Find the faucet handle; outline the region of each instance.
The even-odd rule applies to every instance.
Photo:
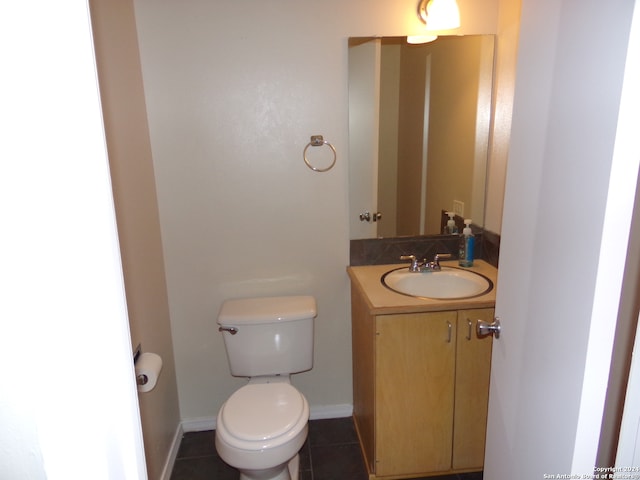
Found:
[[[443,253],[439,253],[434,256],[433,266],[437,269],[439,270],[441,268],[440,265],[440,260],[445,259],[449,259],[453,255]]]
[[[417,259],[414,255],[402,255],[401,257],[400,255],[400,260],[410,260],[411,262],[409,269],[412,272],[416,272],[420,271],[420,268],[419,263]]]

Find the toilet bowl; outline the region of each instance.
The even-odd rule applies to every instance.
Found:
[[[218,453],[225,462],[239,470],[241,480],[297,480],[299,467],[298,453],[306,440],[308,429],[309,408],[307,400],[301,393],[286,381],[273,383],[251,383],[239,389],[229,397],[218,413],[215,442]]]

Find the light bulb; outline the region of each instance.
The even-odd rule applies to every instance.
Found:
[[[427,22],[427,30],[445,30],[459,28],[460,26],[460,18],[459,9],[456,0],[431,0],[426,7],[427,13],[426,24]]]

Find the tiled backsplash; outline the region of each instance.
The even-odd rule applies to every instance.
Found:
[[[350,241],[350,266],[401,263],[400,256],[405,255],[414,255],[420,259],[426,258],[432,260],[437,253],[450,253],[454,259],[458,259],[458,245],[459,237],[455,235],[431,235],[429,236],[419,236],[354,240]],[[484,260],[497,268],[498,264],[500,241],[500,235],[481,229],[473,229],[476,237],[475,258]]]

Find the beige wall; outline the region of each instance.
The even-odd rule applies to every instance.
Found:
[[[432,118],[446,118],[448,112],[455,113],[450,117],[456,121],[448,124],[434,122],[430,127],[427,179],[427,205],[437,206],[426,211],[426,232],[440,232],[441,210],[453,209],[454,200],[464,202],[465,217],[473,219],[471,213],[474,208],[472,195],[474,178],[473,164],[476,154],[476,139],[477,117],[483,37],[479,36],[468,36],[462,46],[448,38],[433,45],[437,47],[432,53],[431,106]],[[476,222],[481,223],[481,219],[475,218]],[[446,159],[446,162],[432,160]]]
[[[130,327],[133,347],[141,343],[142,351],[158,353],[163,359],[163,369],[155,389],[147,393],[139,393],[139,401],[149,479],[160,479],[179,424],[179,413],[174,361],[155,186],[144,99],[132,0],[93,0],[90,2],[105,126],[123,267]]]
[[[493,126],[490,147],[486,195],[485,222],[485,228],[499,234],[502,230],[502,224],[503,202],[508,154],[510,140],[516,66],[520,20],[521,0],[500,0],[496,49],[496,56],[494,84]]]
[[[465,207],[465,218],[471,218],[481,224],[482,218],[473,216],[474,210],[480,217],[484,205],[474,205],[475,162],[477,149],[484,150],[486,160],[486,140],[478,146],[475,139],[483,136],[478,131],[486,122],[477,121],[478,101],[483,59],[492,57],[482,53],[487,47],[484,42],[493,42],[492,37],[474,36],[470,35],[461,38],[450,36],[422,45],[403,45],[402,50],[400,136],[398,162],[401,166],[398,175],[400,179],[398,193],[398,234],[409,235],[420,231],[423,145],[425,88],[428,84],[429,118],[449,120],[431,122],[428,126],[429,138],[427,155],[425,233],[439,233],[441,228],[441,210],[452,210],[455,200],[463,202]],[[478,181],[484,187],[484,167]],[[491,97],[490,85],[484,91],[485,97]],[[488,138],[488,129],[485,129],[484,138]]]
[[[426,62],[427,58],[422,50],[428,50],[433,46],[428,44],[420,46],[406,46],[402,49],[400,66],[401,70],[399,102],[398,128],[399,132],[398,153],[398,204],[397,231],[398,235],[411,235],[420,231],[421,201],[423,142],[424,122]]]
[[[319,302],[314,370],[295,376],[294,383],[309,399],[314,416],[342,412],[352,404],[349,293],[345,268],[348,262],[348,140],[347,37],[417,33],[420,28],[414,0],[397,1],[331,0],[321,4],[282,0],[266,8],[258,0],[240,2],[199,0],[180,2],[135,1],[135,5],[158,194],[182,419],[196,423],[212,421],[221,404],[243,381],[230,377],[223,344],[214,321],[224,298],[258,295],[313,294]],[[497,32],[498,0],[460,0],[464,33],[493,33]],[[312,172],[302,162],[302,152],[311,134],[321,134],[337,148],[339,158],[333,170],[325,173]]]

